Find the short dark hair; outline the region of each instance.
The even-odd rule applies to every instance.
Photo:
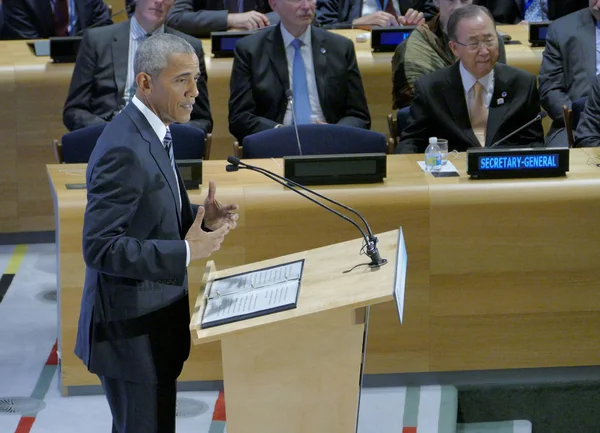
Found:
[[[456,41],[456,31],[459,24],[462,20],[475,18],[483,14],[488,16],[494,24],[494,28],[496,28],[495,21],[490,11],[486,7],[472,4],[459,8],[455,9],[451,15],[448,21],[447,28],[447,33],[449,40]]]

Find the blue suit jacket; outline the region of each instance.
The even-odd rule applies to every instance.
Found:
[[[25,39],[48,38],[55,35],[54,17],[50,0],[3,0],[3,4],[5,19],[5,27],[3,33],[6,39]],[[74,0],[77,17],[73,34],[77,34],[93,24],[97,26],[113,24],[108,9],[102,0]]]
[[[179,212],[176,179],[162,144],[141,112],[130,103],[103,131],[90,157],[86,175],[88,200],[84,216],[83,237],[83,254],[86,265],[86,275],[75,352],[93,373],[128,381],[153,383],[164,380],[174,380],[179,374],[190,350],[189,315],[186,263],[185,235],[193,221],[194,213],[183,184],[179,182],[183,209]]]

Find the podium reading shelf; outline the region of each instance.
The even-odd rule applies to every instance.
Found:
[[[362,370],[368,325],[368,306],[393,300],[397,269],[403,279],[405,275],[406,256],[401,229],[379,234],[379,250],[389,261],[387,265],[374,269],[364,266],[357,267],[350,272],[346,272],[358,264],[368,262],[365,255],[359,255],[363,240],[358,239],[233,268],[217,273],[212,262],[208,263],[190,323],[194,345],[221,341],[223,373],[227,413],[227,429],[229,433],[295,433],[318,432],[354,433],[356,428]],[[207,298],[203,293],[217,279],[292,262],[303,259],[302,284],[296,308],[284,311],[204,329],[199,326]]]

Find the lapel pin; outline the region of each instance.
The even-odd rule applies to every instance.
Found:
[[[321,48],[320,50],[321,54],[325,54],[326,53],[326,49],[325,48]]]
[[[507,92],[502,92],[501,97],[502,95],[502,99],[503,98],[507,97]]]
[[[505,100],[504,102],[504,98],[501,98],[497,99],[497,105],[501,105],[504,104]]]

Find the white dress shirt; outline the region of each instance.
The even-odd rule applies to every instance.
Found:
[[[140,110],[142,114],[147,120],[161,143],[162,144],[166,135],[167,129],[165,125],[155,113],[150,110],[147,106],[134,95],[130,101]],[[179,186],[177,173],[175,169],[173,169],[176,182],[178,195],[176,198],[180,213],[181,211],[181,194]],[[186,267],[189,266],[190,260],[190,251],[188,241],[184,240],[186,248]]]
[[[300,49],[307,76],[307,83],[310,103],[313,123],[317,120],[325,122],[325,118],[320,104],[317,87],[313,59],[311,35],[311,28],[309,25],[306,32],[297,38],[303,42]],[[296,38],[288,32],[282,24],[281,29],[286,54],[290,87],[293,89],[293,65],[295,53],[295,49],[292,43]],[[291,107],[288,103],[288,105],[283,123],[285,125],[292,125],[293,121]]]
[[[477,81],[481,83],[486,92],[484,94],[484,104],[489,110],[490,102],[491,102],[494,90],[494,69],[489,73],[478,80],[470,73],[466,70],[460,61],[459,71],[460,70],[461,77],[464,90],[466,105],[470,115],[470,110],[471,102],[474,97],[474,91],[473,87]]]

